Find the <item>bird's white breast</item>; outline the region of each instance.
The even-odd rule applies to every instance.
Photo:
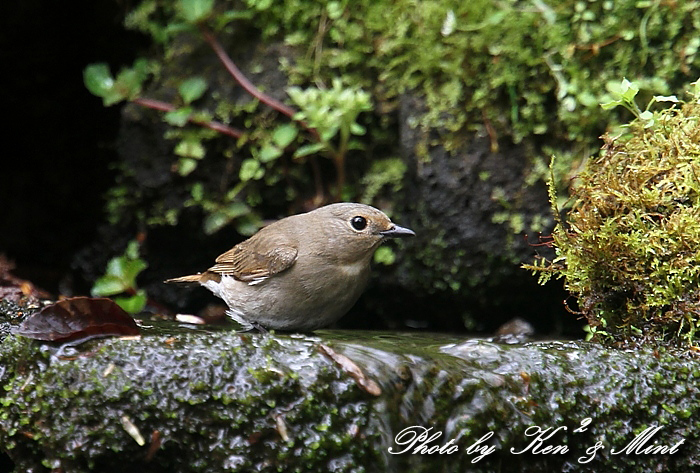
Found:
[[[359,276],[361,274],[367,269],[367,265],[363,260],[358,262],[339,266],[339,270],[348,277],[354,278]]]

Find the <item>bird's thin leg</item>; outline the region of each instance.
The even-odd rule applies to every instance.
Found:
[[[249,323],[251,324],[253,329],[257,330],[259,333],[264,334],[269,334],[269,331],[263,326],[259,323],[255,321],[253,321]]]

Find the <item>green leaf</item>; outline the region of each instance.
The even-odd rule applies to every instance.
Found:
[[[263,145],[259,153],[259,158],[262,163],[266,163],[274,160],[283,154],[283,150],[271,144],[267,143],[267,144]]]
[[[181,127],[185,125],[188,121],[192,113],[192,109],[189,107],[184,107],[165,113],[164,116],[164,120],[169,124],[173,126]]]
[[[300,87],[296,86],[291,86],[287,88],[287,93],[291,100],[299,106],[303,102],[305,97],[304,92]],[[300,115],[298,114],[302,112],[298,112],[294,117],[296,119],[296,115]]]
[[[226,206],[224,210],[231,219],[239,217],[250,213],[250,207],[242,202],[234,202]]]
[[[202,96],[208,87],[206,80],[201,77],[192,77],[182,82],[178,90],[185,103],[188,104],[202,97]]]
[[[264,169],[261,168],[259,161],[250,158],[244,160],[241,165],[239,173],[239,177],[242,181],[246,181],[261,178],[264,173]]]
[[[193,139],[184,139],[177,144],[174,150],[175,154],[184,157],[197,159],[201,159],[205,156],[206,152],[205,148],[199,140]]]
[[[132,314],[137,313],[143,310],[147,302],[147,296],[145,291],[142,289],[138,290],[136,294],[128,297],[118,297],[114,298],[114,302],[127,312]]]
[[[233,220],[242,217],[248,216],[250,213],[250,208],[244,202],[234,202],[229,205],[218,209],[207,216],[204,221],[204,231],[208,236],[216,232],[228,224]]]
[[[632,102],[639,91],[639,87],[636,84],[629,81],[625,78],[622,82],[620,87],[621,91],[621,95],[622,99],[628,102]]]
[[[134,259],[136,260],[127,259],[124,265],[124,278],[131,288],[136,287],[136,278],[142,271],[148,267],[147,263],[141,259]]]
[[[645,121],[653,119],[653,114],[652,112],[647,110],[647,111],[642,112],[639,116],[640,119]]]
[[[603,109],[605,110],[609,110],[614,108],[620,105],[620,101],[610,101],[612,102],[602,103],[600,104]]]
[[[148,266],[146,262],[139,257],[139,243],[135,240],[130,242],[122,256],[112,258],[108,263],[104,275],[96,280],[91,292],[94,296],[108,296],[136,290],[136,277]]]
[[[122,293],[128,289],[128,288],[125,284],[123,279],[114,275],[106,275],[97,279],[91,290],[92,297],[104,297]]]
[[[350,125],[350,130],[352,134],[361,136],[361,135],[365,135],[366,131],[365,127],[364,127],[359,124],[353,121]]]
[[[655,96],[653,97],[656,102],[666,102],[679,103],[679,99],[674,95],[672,96]]]
[[[107,265],[105,275],[115,277],[123,281],[127,278],[125,278],[126,271],[125,266],[128,259],[123,256],[118,256],[120,257],[115,257],[110,260]]]
[[[332,20],[336,20],[342,16],[344,9],[341,3],[337,1],[332,1],[327,4],[326,9],[327,7],[328,17]]]
[[[327,142],[331,141],[336,135],[338,132],[339,127],[334,125],[324,129],[319,127],[315,127],[321,136],[321,139]]]
[[[102,97],[105,107],[126,99],[133,99],[141,93],[143,83],[147,78],[153,67],[150,61],[143,59],[137,59],[132,68],[123,68],[115,78],[113,78],[108,66],[104,63],[88,65],[84,71],[84,82],[89,91],[98,96]]]
[[[140,258],[140,245],[138,241],[133,240],[128,243],[124,253],[124,256],[129,259],[135,260]]]
[[[606,90],[613,96],[617,97],[621,96],[622,92],[621,86],[620,82],[611,80],[606,82],[605,85]]]
[[[103,105],[108,106],[113,105],[126,99],[125,94],[117,87],[114,79],[111,74],[110,70],[106,64],[101,63],[87,66],[83,73],[84,83],[87,89],[93,94],[103,99]]]
[[[212,235],[229,223],[231,219],[225,212],[217,211],[210,214],[204,219],[203,226],[204,233],[208,235]]]
[[[184,19],[192,23],[196,23],[201,21],[208,17],[212,11],[214,3],[214,0],[179,0],[178,5],[179,11]]]
[[[192,198],[195,202],[200,203],[203,201],[204,197],[204,187],[202,183],[201,182],[197,182],[192,185],[191,192]]]
[[[380,246],[376,251],[374,255],[374,262],[379,264],[388,265],[394,264],[396,260],[396,256],[392,248],[385,246]]]
[[[290,145],[298,135],[298,129],[295,125],[291,124],[285,124],[277,127],[274,131],[272,137],[272,141],[279,147],[283,149]]]
[[[364,150],[365,146],[363,142],[358,140],[352,139],[348,141],[347,145],[347,149],[350,150]]]
[[[93,94],[100,97],[103,97],[112,91],[115,82],[108,65],[104,63],[89,64],[84,70],[83,75],[84,83],[87,89]]]
[[[105,276],[113,277],[121,280],[126,288],[135,286],[135,282],[136,278],[140,272],[147,268],[147,263],[141,259],[132,259],[126,256],[118,256],[110,260],[107,266]]]
[[[186,176],[195,170],[198,164],[198,160],[191,158],[184,157],[179,159],[177,168],[178,172],[181,176]]]
[[[238,233],[245,236],[251,236],[260,229],[262,225],[259,219],[255,217],[251,214],[250,214],[237,219],[235,226]]]
[[[273,0],[256,0],[253,2],[248,2],[253,4],[256,9],[260,11],[269,9],[272,5],[273,4]]]
[[[312,143],[314,144],[305,145],[298,148],[294,154],[294,158],[298,158],[307,156],[318,152],[325,149],[325,145],[321,143]]]
[[[131,68],[133,69],[124,69],[120,71],[116,78],[115,89],[127,99],[132,99],[139,95],[142,89],[142,84],[146,77],[141,71]]]

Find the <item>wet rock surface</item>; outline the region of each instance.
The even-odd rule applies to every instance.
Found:
[[[398,471],[406,468],[410,471],[694,471],[698,452],[697,403],[700,368],[695,359],[661,350],[619,351],[580,342],[536,342],[510,345],[438,334],[323,331],[313,334],[238,334],[226,328],[200,329],[172,323],[158,324],[143,321],[141,338],[95,340],[73,348],[58,348],[7,333],[0,344],[0,382],[2,386],[0,432],[2,450],[17,471],[46,471],[60,467],[64,471]],[[654,426],[660,426],[644,446],[676,446],[676,453],[636,454],[625,450],[635,437]],[[588,464],[581,461],[599,441],[601,446]],[[543,432],[538,452],[531,444]]]

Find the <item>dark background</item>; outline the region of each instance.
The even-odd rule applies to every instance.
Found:
[[[67,280],[73,255],[94,238],[97,226],[104,221],[104,194],[114,180],[109,165],[117,159],[112,143],[119,129],[120,106],[104,107],[100,99],[91,95],[83,85],[82,72],[85,66],[94,62],[108,62],[115,71],[122,65],[130,64],[139,52],[149,45],[146,37],[124,29],[122,25],[126,5],[109,1],[80,0],[69,2],[41,1],[16,2],[0,16],[0,61],[3,70],[0,103],[6,115],[0,179],[0,252],[16,264],[15,275],[27,279],[54,294],[58,292],[59,284]]]

